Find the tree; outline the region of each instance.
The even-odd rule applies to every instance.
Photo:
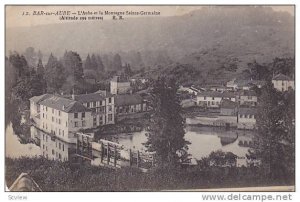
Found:
[[[145,145],[149,151],[157,152],[156,153],[158,165],[175,165],[179,163],[179,158],[180,158],[178,153],[182,150],[187,150],[187,146],[188,142],[184,138],[184,121],[180,114],[181,110],[177,93],[178,86],[176,85],[174,79],[167,82],[165,78],[159,78],[155,83],[153,87],[152,96],[152,106],[154,110],[150,123],[150,134],[147,141]]]
[[[67,51],[64,55],[62,62],[63,66],[66,71],[67,75],[72,77],[73,78],[75,83],[77,82],[81,82],[83,79],[83,72],[82,61],[78,53],[71,51]]]
[[[91,59],[91,67],[96,73],[98,69],[98,65],[96,57],[94,54],[92,54]]]
[[[49,57],[48,62],[45,66],[45,78],[47,85],[47,91],[48,93],[52,93],[59,92],[66,79],[65,73],[61,62],[57,60],[57,58],[52,55],[52,52]]]
[[[294,132],[294,111],[293,96],[290,94],[286,96],[275,90],[270,80],[262,89],[262,95],[259,97],[258,112],[256,119],[258,132],[254,139],[254,144],[249,152],[251,157],[257,158],[261,160],[262,175],[270,179],[284,180],[294,176],[294,152],[295,145]]]
[[[115,54],[113,58],[113,63],[112,64],[113,70],[118,70],[116,71],[122,70],[122,63],[121,58],[119,54]]]
[[[87,70],[92,69],[91,59],[89,53],[85,61],[84,65],[84,69]]]
[[[128,77],[132,76],[132,72],[131,68],[129,64],[126,64],[124,70],[125,77],[126,76]]]
[[[248,63],[248,67],[250,70],[251,74],[251,78],[255,80],[266,80],[270,79],[270,78],[272,75],[267,66],[266,65],[262,65],[258,63],[255,61],[252,63]]]
[[[24,55],[25,57],[29,67],[33,68],[36,67],[38,56],[33,47],[29,47],[25,49]]]
[[[293,77],[295,73],[295,59],[293,58],[275,58],[272,63],[271,65],[273,73],[276,74],[283,73],[281,74],[287,75]]]
[[[105,69],[104,65],[100,56],[98,54],[97,58],[98,70],[99,73],[103,73],[105,70]]]
[[[42,76],[43,77],[44,77],[44,73],[45,73],[44,67],[42,63],[42,61],[40,58],[37,65],[37,74]]]

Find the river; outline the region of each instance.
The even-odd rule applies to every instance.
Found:
[[[199,160],[204,157],[206,157],[213,151],[221,150],[225,152],[231,152],[240,157],[245,157],[248,151],[248,146],[251,142],[254,135],[254,131],[231,130],[227,130],[219,128],[192,126],[185,127],[185,139],[190,142],[188,150],[192,157]],[[52,138],[46,134],[42,135],[40,131],[32,127],[30,131],[32,140],[36,140],[25,144],[20,144],[20,138],[15,134],[11,123],[6,126],[6,157],[16,158],[21,156],[32,157],[42,155],[50,159],[66,161],[68,160],[70,155],[76,151],[76,146],[67,143],[57,139]],[[147,139],[147,135],[146,131],[132,133],[112,135],[108,137],[106,137],[123,145],[128,148],[133,148],[141,150],[146,150],[143,144]]]

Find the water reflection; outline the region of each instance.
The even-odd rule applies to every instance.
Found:
[[[6,136],[5,141],[6,139],[5,145],[6,155],[7,157],[16,158],[24,156],[25,157],[31,157],[40,156],[41,154],[41,152],[40,147],[33,143],[21,144],[20,139],[14,132],[12,125],[10,122],[6,128],[5,134],[6,132]]]
[[[231,152],[240,157],[244,157],[248,152],[248,146],[251,144],[254,133],[253,131],[248,131],[232,130],[228,131],[223,129],[216,129],[208,127],[187,127],[185,137],[187,141],[192,142],[189,146],[189,153],[198,160],[209,155],[212,151],[221,150],[225,152]],[[50,160],[70,161],[79,152],[78,147],[74,144],[67,143],[61,140],[43,132],[31,126],[31,140],[35,143],[21,144],[19,138],[15,135],[11,124],[9,124],[6,130],[6,156],[14,158],[22,156],[37,156],[41,155]],[[142,151],[146,150],[143,144],[147,141],[147,131],[140,131],[142,132],[126,133],[103,137],[105,138],[123,145],[127,148],[130,148]],[[83,156],[87,156],[91,164],[97,164],[98,157],[90,151]],[[81,153],[86,152],[82,150]]]

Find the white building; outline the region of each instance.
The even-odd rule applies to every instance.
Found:
[[[81,103],[87,108],[92,110],[93,122],[93,127],[102,126],[100,125],[114,124],[115,122],[115,116],[114,112],[115,108],[115,99],[113,95],[102,91],[99,91],[95,93],[77,95],[73,95],[73,99]]]
[[[293,89],[295,89],[294,80],[293,80],[289,77],[285,75],[281,74],[277,74],[279,75],[274,76],[272,80],[272,82],[274,86],[274,88],[281,92],[286,91],[290,88]]]
[[[111,94],[122,94],[131,93],[132,90],[130,85],[130,81],[126,77],[122,76],[114,76],[112,80],[110,82],[110,90]]]
[[[238,113],[238,122],[237,127],[240,129],[252,129],[256,128],[256,112],[257,112],[255,108],[239,108]]]
[[[76,132],[81,129],[87,129],[93,127],[93,122],[92,111],[79,102],[59,96],[46,94],[41,96],[37,96],[30,99],[30,116],[33,121],[34,126],[41,130],[58,138],[66,142],[72,143],[76,143]]]
[[[205,92],[201,92],[197,94],[196,102],[198,106],[213,108],[217,108],[220,107],[221,101],[225,99],[235,102],[236,100],[235,94],[231,92],[225,92],[211,91],[207,91]]]
[[[253,91],[247,91],[243,90],[245,91],[240,91],[237,96],[237,100],[240,105],[255,106],[257,105],[257,96],[255,92]]]

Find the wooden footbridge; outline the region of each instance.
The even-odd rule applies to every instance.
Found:
[[[130,148],[127,148],[123,145],[110,141],[102,139],[96,142],[94,141],[92,136],[83,134],[79,134],[77,140],[77,149],[76,156],[91,161],[91,165],[103,166],[112,168],[133,167],[139,168],[143,171],[147,171],[155,165],[155,153],[146,152]]]

